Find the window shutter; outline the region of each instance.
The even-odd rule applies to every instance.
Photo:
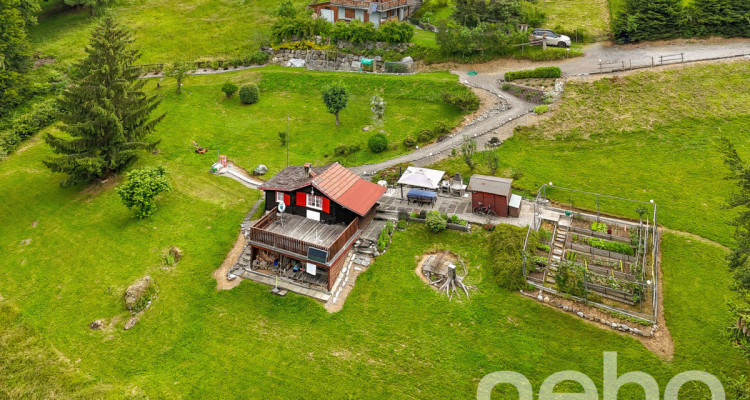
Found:
[[[284,196],[284,202],[287,206],[291,204],[290,197],[290,195],[285,193]]]
[[[328,198],[324,197],[322,199],[322,211],[328,214],[330,214],[330,210],[329,212],[330,206],[330,202]]]
[[[297,192],[296,195],[296,205],[298,206],[302,206],[302,207],[306,206],[306,194],[302,192]]]

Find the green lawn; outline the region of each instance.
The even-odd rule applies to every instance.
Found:
[[[286,131],[286,115],[290,115],[290,164],[309,162],[319,165],[339,161],[346,165],[356,165],[384,160],[410,151],[401,144],[408,134],[416,136],[421,129],[432,128],[439,120],[453,126],[463,119],[459,110],[440,101],[443,91],[468,91],[457,80],[455,76],[448,73],[431,73],[404,77],[318,72],[307,72],[281,67],[266,68],[215,75],[188,77],[183,86],[183,94],[174,94],[175,80],[163,79],[159,91],[164,97],[162,109],[168,114],[158,129],[164,138],[163,145],[176,151],[164,157],[179,157],[187,152],[192,158],[193,140],[212,151],[201,159],[206,169],[216,157],[217,150],[248,170],[260,164],[268,165],[271,175],[286,165],[286,149],[279,140],[278,133]],[[352,93],[347,108],[340,113],[340,126],[335,126],[335,117],[327,112],[319,94],[323,86],[337,79],[346,83]],[[227,79],[240,84],[257,81],[261,90],[260,101],[254,105],[241,105],[237,96],[227,99],[219,89]],[[369,97],[379,92],[387,103],[383,126],[366,133],[361,128],[373,125]],[[383,129],[389,140],[389,149],[376,155],[367,148],[367,139],[376,131]],[[359,144],[362,150],[345,157],[335,156],[334,149],[339,144]],[[146,87],[155,91],[155,78]]]
[[[261,43],[268,40],[268,30],[273,20],[269,12],[279,2],[271,0],[242,0],[238,1],[198,0],[187,2],[175,0],[141,0],[135,1],[115,0],[109,10],[133,30],[136,42],[142,50],[144,63],[158,63],[179,60],[219,59],[248,55],[256,50]],[[30,36],[34,49],[45,55],[67,61],[78,58],[83,54],[83,48],[88,42],[92,21],[88,16],[88,9],[63,12],[48,12],[31,31]],[[296,0],[297,7],[303,8],[308,2]]]
[[[548,19],[545,27],[555,28],[567,31],[571,31],[579,28],[584,30],[598,39],[604,39],[610,34],[608,0],[540,0],[538,5],[547,15]]]
[[[721,134],[727,135],[745,157],[750,156],[750,142],[746,134],[750,123],[750,114],[745,106],[750,97],[748,86],[739,84],[750,74],[750,62],[739,63],[686,68],[679,71],[638,74],[614,80],[605,79],[591,83],[573,83],[568,85],[563,99],[549,118],[531,127],[523,129],[499,148],[503,175],[509,176],[514,168],[522,170],[523,177],[514,181],[515,187],[534,194],[542,183],[551,182],[559,186],[648,201],[653,198],[658,205],[659,222],[670,228],[694,233],[726,245],[730,244],[733,228],[729,224],[733,213],[724,207],[733,184],[725,179],[726,169],[713,140]],[[637,219],[633,205],[602,198],[601,210]],[[440,169],[471,174],[461,159],[453,158],[437,164]],[[595,209],[595,198],[572,195],[575,207]],[[559,202],[570,203],[571,194],[550,189],[548,195]],[[476,172],[488,172],[483,164]]]
[[[411,42],[415,44],[430,48],[437,48],[436,38],[436,34],[431,31],[420,29],[416,29],[413,37]]]

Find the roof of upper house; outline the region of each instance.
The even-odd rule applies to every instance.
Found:
[[[511,192],[512,179],[476,174],[471,176],[467,190],[472,191],[501,195],[510,198]]]
[[[281,171],[271,179],[259,187],[263,190],[276,190],[287,191],[294,190],[311,185],[321,192],[331,200],[361,216],[365,216],[385,192],[386,188],[365,180],[338,163],[334,163],[323,167],[310,167],[310,176],[305,175],[305,166],[290,166]]]

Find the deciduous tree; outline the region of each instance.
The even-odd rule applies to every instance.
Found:
[[[347,105],[349,94],[347,87],[339,82],[335,82],[330,85],[325,87],[322,92],[322,99],[329,113],[334,114],[336,118],[336,126],[339,126],[339,114]]]
[[[124,205],[135,210],[137,218],[142,219],[151,215],[156,208],[154,202],[155,197],[161,193],[171,190],[171,186],[168,179],[166,171],[163,166],[154,167],[134,170],[128,173],[125,183],[119,186],[116,190]]]
[[[155,96],[147,96],[142,89],[146,81],[138,79],[140,70],[134,66],[139,57],[138,52],[132,46],[133,40],[128,30],[114,21],[111,17],[106,17],[96,26],[86,51],[87,56],[76,65],[70,87],[63,92],[60,102],[62,129],[70,138],[47,134],[44,139],[58,155],[43,162],[53,171],[70,175],[62,184],[66,185],[87,181],[121,171],[136,161],[142,150],[155,146],[158,142],[148,143],[146,139],[164,115],[152,119],[151,115],[159,103]]]

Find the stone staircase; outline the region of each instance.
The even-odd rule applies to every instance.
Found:
[[[569,227],[564,225],[557,225],[554,234],[551,246],[551,253],[549,271],[556,272],[559,264],[562,260],[564,256],[564,248],[566,239],[569,231]],[[549,283],[555,283],[554,278],[549,274],[545,274],[545,281]]]

